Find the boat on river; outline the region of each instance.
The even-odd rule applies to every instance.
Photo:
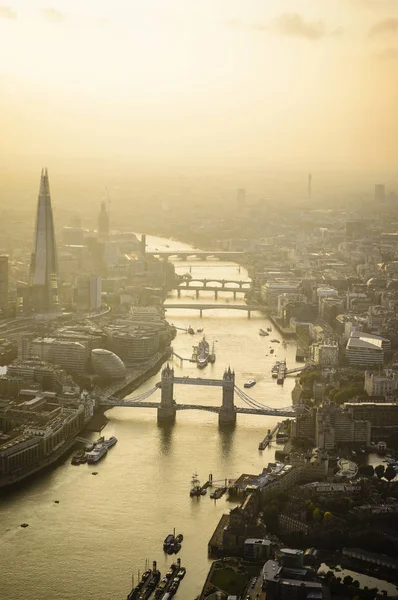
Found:
[[[204,336],[203,338],[199,343],[197,353],[197,365],[199,368],[203,368],[208,365],[210,353],[209,350],[209,344],[205,338]]]
[[[206,489],[203,489],[198,478],[197,472],[192,475],[191,483],[190,496],[192,497],[205,495],[206,493]]]

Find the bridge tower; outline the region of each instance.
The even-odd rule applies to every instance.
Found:
[[[222,405],[221,409],[219,413],[219,424],[236,424],[236,415],[234,403],[235,372],[229,368],[224,372],[223,379],[223,386]]]
[[[176,414],[176,404],[173,398],[174,380],[174,369],[167,363],[166,367],[163,368],[161,376],[161,401],[160,406],[157,410],[157,418],[158,422],[174,422]]]

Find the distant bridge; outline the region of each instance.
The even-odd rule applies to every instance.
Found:
[[[174,370],[168,364],[162,371],[161,382],[157,383],[153,388],[134,398],[122,400],[114,397],[103,397],[99,404],[107,408],[116,407],[132,407],[157,408],[158,421],[174,421],[178,410],[198,410],[219,414],[219,424],[235,424],[237,414],[244,414],[285,417],[293,417],[297,414],[295,407],[274,408],[262,404],[249,396],[246,392],[235,385],[235,374],[230,368],[225,371],[222,379],[179,377],[174,377]],[[214,387],[222,387],[222,406],[214,406],[194,404],[178,404],[174,399],[174,384],[209,386]],[[161,402],[153,402],[145,401],[160,388],[161,390]],[[244,407],[237,407],[234,403],[234,393],[248,406]]]
[[[157,250],[153,251],[146,251],[146,255],[155,257],[168,259],[171,257],[179,258],[186,261],[188,258],[193,259],[207,260],[209,258],[217,258],[221,260],[237,260],[243,256],[243,252],[225,251],[205,251],[183,250],[167,250],[169,251],[162,250],[160,251]]]
[[[196,298],[199,298],[200,291],[214,291],[215,295],[216,300],[220,291],[225,291],[232,292],[235,300],[237,293],[241,293],[245,294],[252,289],[252,281],[238,280],[212,279],[200,279],[194,278],[189,280],[187,279],[179,283],[177,290],[178,299],[181,295],[181,290],[192,290],[196,292]]]
[[[221,309],[247,311],[248,315],[248,318],[251,318],[251,313],[254,311],[266,312],[266,307],[261,306],[257,305],[237,304],[224,304],[216,303],[210,304],[176,303],[168,303],[163,305],[164,310],[171,309],[186,309],[199,310],[201,318],[203,310],[208,310]]]

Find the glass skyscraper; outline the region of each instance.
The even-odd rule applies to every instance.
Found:
[[[49,182],[47,168],[43,168],[41,175],[37,212],[35,233],[31,258],[30,271],[31,305],[33,312],[38,313],[58,312],[59,308],[58,281],[58,274],[56,248]]]

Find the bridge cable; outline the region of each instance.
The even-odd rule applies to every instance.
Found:
[[[156,385],[155,387],[141,394],[141,395],[126,399],[129,402],[139,402],[149,397],[159,389]],[[123,401],[119,398],[115,397],[108,397],[107,399],[106,395],[103,399],[106,404],[107,400],[111,402],[116,401],[122,405]]]

